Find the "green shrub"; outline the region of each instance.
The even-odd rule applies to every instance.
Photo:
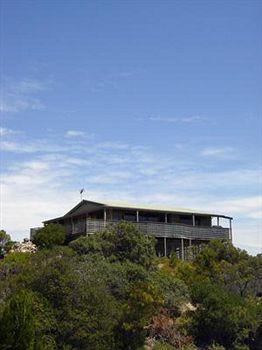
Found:
[[[125,222],[123,221],[116,225],[107,228],[107,229],[100,233],[83,237],[71,242],[70,245],[74,250],[80,254],[96,253],[100,253],[104,255],[104,257],[108,258],[112,261],[124,261],[128,260],[134,263],[139,264],[147,268],[150,268],[156,258],[155,245],[156,242],[154,238],[141,233],[137,229],[132,223]]]
[[[156,341],[153,347],[153,350],[175,350],[175,348],[169,344],[162,341]]]
[[[0,323],[0,349],[33,350],[47,349],[51,350],[55,349],[56,345],[53,337],[47,334],[52,327],[53,321],[52,315],[50,311],[37,295],[30,291],[22,290],[11,296],[11,298],[6,303],[1,316]]]
[[[236,349],[238,344],[244,344],[244,342],[248,340],[248,334],[252,327],[253,322],[255,322],[253,311],[245,301],[238,296],[228,292],[224,289],[216,285],[209,282],[201,282],[195,284],[192,289],[193,293],[193,301],[198,305],[196,311],[193,312],[192,318],[191,329],[192,333],[196,338],[198,344],[210,345],[214,342],[224,346],[227,349]]]
[[[34,236],[32,241],[35,244],[40,248],[50,248],[56,245],[63,245],[65,241],[66,236],[64,227],[62,225],[56,224],[49,224],[44,227],[38,230],[37,231]]]

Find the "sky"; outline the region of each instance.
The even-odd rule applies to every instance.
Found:
[[[233,239],[235,245],[255,255],[262,251],[262,10],[262,0],[215,0],[211,1],[141,0],[126,1],[114,0],[1,0],[1,92],[0,97],[1,119],[1,226],[17,241],[29,235],[29,227],[40,226],[43,220],[62,215],[80,201],[79,189],[85,188],[84,198],[97,201],[110,200],[191,208],[233,216]]]

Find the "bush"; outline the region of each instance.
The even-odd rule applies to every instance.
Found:
[[[51,335],[47,335],[52,326],[53,320],[48,308],[39,299],[32,291],[22,290],[13,295],[6,304],[1,316],[0,323],[0,349],[33,350],[42,350],[46,349],[51,350],[55,349],[55,341]],[[44,346],[44,342],[48,343],[48,347]]]
[[[35,244],[40,248],[50,248],[56,245],[62,245],[65,241],[66,236],[64,227],[62,225],[56,224],[49,224],[44,227],[38,230],[35,234],[32,241]]]
[[[153,350],[174,350],[175,348],[169,344],[162,341],[159,341],[155,342],[155,343],[153,347]]]
[[[0,259],[10,248],[11,244],[12,244],[10,235],[5,232],[7,231],[1,230],[0,231]]]
[[[101,235],[97,234],[92,234],[94,235],[83,236],[70,242],[69,245],[72,249],[80,255],[84,255],[92,253],[101,253],[102,255],[102,244]]]
[[[192,289],[194,302],[198,305],[196,311],[193,312],[192,319],[191,330],[199,345],[210,345],[214,342],[224,346],[227,349],[237,349],[238,342],[244,344],[248,339],[249,332],[255,319],[253,319],[253,311],[245,301],[238,296],[228,292],[217,285],[207,282],[201,282],[195,284]]]
[[[174,256],[170,259],[157,259],[155,255],[155,240],[137,231],[135,226],[129,223],[123,222],[108,228],[103,232],[74,240],[68,246],[64,245],[65,234],[62,226],[50,224],[39,231],[34,239],[40,248],[33,254],[16,252],[4,255],[0,262],[0,349],[33,350],[51,350],[55,349],[68,350],[142,350],[147,336],[149,346],[157,350],[169,350],[173,349],[188,350],[196,349],[195,342],[201,349],[216,350],[256,350],[261,349],[262,329],[259,323],[262,317],[262,308],[260,295],[261,279],[261,257],[249,257],[228,243],[211,242],[193,262],[177,260]]]
[[[108,258],[112,261],[124,261],[128,260],[134,263],[139,264],[147,268],[151,267],[156,257],[155,246],[156,241],[155,241],[154,237],[148,236],[139,232],[133,224],[126,222],[120,222],[119,224],[108,227],[105,231],[84,237],[82,237],[70,243],[71,247],[80,254],[95,253],[100,253],[104,255],[104,257]]]
[[[184,303],[189,302],[190,298],[188,289],[185,283],[179,279],[176,278],[169,273],[159,270],[154,275],[154,280],[158,286],[159,295],[161,295],[164,301],[163,306],[170,310],[168,311],[175,314],[179,313],[181,307]]]

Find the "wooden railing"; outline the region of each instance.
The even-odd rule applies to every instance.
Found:
[[[209,227],[191,226],[187,225],[177,224],[164,223],[142,222],[131,222],[136,226],[138,230],[148,235],[152,235],[156,237],[178,238],[195,239],[199,240],[222,239],[230,239],[230,231],[228,228],[216,227],[217,226]],[[98,232],[104,230],[106,226],[115,224],[120,221],[109,221],[86,219],[86,233],[88,234]],[[74,233],[80,233],[80,230],[77,230],[77,225],[75,225],[75,229]]]

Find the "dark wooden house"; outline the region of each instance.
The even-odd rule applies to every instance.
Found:
[[[91,234],[103,230],[107,225],[116,223],[123,220],[133,222],[142,233],[155,236],[157,240],[157,253],[165,257],[175,250],[179,250],[180,257],[184,259],[184,252],[186,247],[199,244],[214,239],[225,239],[232,240],[232,217],[222,215],[184,209],[166,208],[152,208],[148,206],[139,206],[110,203],[103,203],[86,200],[83,200],[62,217],[55,218],[50,220],[44,221],[44,225],[51,223],[58,223],[64,226],[67,234],[70,237],[80,235]],[[227,227],[221,227],[221,221],[225,222],[225,218],[228,223]],[[34,229],[31,229],[33,235]]]

